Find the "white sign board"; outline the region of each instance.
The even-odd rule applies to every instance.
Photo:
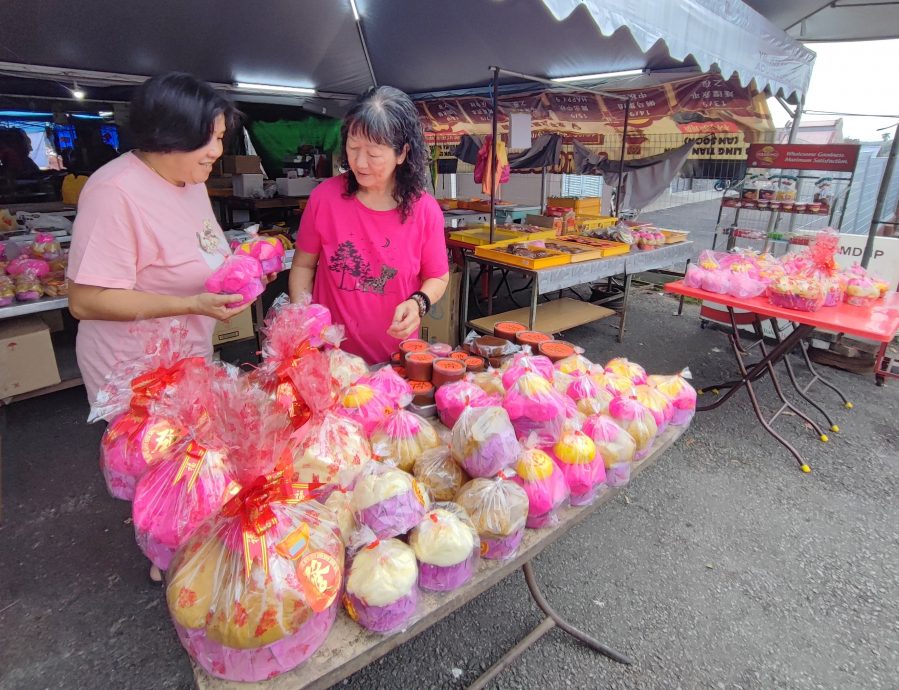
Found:
[[[899,238],[879,236],[875,238],[871,261],[868,266],[869,271],[889,282],[892,290],[896,290],[899,283]],[[848,268],[856,263],[860,263],[867,239],[867,235],[847,234],[841,234],[839,248],[836,257],[837,264],[842,268]]]
[[[529,149],[531,146],[531,113],[512,113],[510,116],[510,149]]]

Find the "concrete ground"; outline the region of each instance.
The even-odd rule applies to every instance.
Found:
[[[825,445],[793,417],[777,422],[812,464],[813,472],[805,476],[783,448],[757,426],[743,394],[717,411],[699,414],[680,441],[624,493],[536,560],[536,570],[548,599],[575,624],[636,660],[633,667],[620,666],[582,647],[560,631],[552,631],[492,684],[497,688],[899,688],[899,505],[895,499],[899,482],[899,383],[875,388],[872,377],[825,370],[856,404],[846,411],[830,391],[816,387],[813,394],[834,412],[842,431]],[[81,388],[10,406],[3,441],[3,523],[0,527],[0,688],[22,690],[45,688],[175,689],[193,687],[192,673],[167,616],[162,592],[147,585],[147,564],[135,545],[127,504],[107,497],[97,465],[98,427],[84,424],[88,409]],[[338,686],[349,688],[460,688],[471,682],[541,620],[520,575],[514,575],[425,633]],[[612,318],[566,334],[598,361],[625,354],[658,373],[690,366],[698,383],[721,380],[731,375],[731,356],[723,333],[699,328],[694,304],[677,318],[675,300],[648,289],[634,294],[626,341],[616,344]],[[762,385],[763,404],[773,408],[773,391]]]

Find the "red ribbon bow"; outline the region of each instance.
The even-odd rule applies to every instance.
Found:
[[[147,407],[149,403],[159,398],[168,386],[178,382],[192,366],[199,366],[206,363],[203,357],[192,357],[180,360],[170,367],[161,367],[141,375],[133,379],[131,385],[133,395],[131,405],[133,407]]]

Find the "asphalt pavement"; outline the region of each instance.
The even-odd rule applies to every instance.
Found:
[[[573,623],[636,661],[630,668],[598,656],[556,629],[544,637],[491,686],[497,688],[708,688],[891,689],[899,687],[899,504],[896,499],[899,470],[899,383],[877,388],[872,378],[826,369],[826,374],[850,396],[855,408],[846,411],[832,392],[818,386],[812,395],[835,413],[841,431],[825,444],[793,416],[776,423],[806,456],[813,471],[804,475],[787,452],[757,426],[743,393],[717,411],[701,413],[674,447],[620,496],[539,557],[534,565],[547,598]],[[0,689],[54,688],[172,689],[193,687],[191,668],[169,621],[163,595],[147,583],[147,563],[135,545],[128,505],[107,496],[96,462],[101,428],[85,424],[88,408],[81,388],[11,405],[3,441],[3,523],[0,527]],[[435,626],[338,686],[352,689],[459,688],[466,686],[541,621],[520,575],[514,575]],[[618,345],[612,318],[565,334],[598,362],[624,354],[657,373],[690,367],[697,383],[721,380],[733,374],[731,356],[723,333],[699,329],[695,304],[677,318],[675,300],[646,287],[633,295],[627,338]],[[763,405],[774,408],[774,393],[768,383],[760,386]]]

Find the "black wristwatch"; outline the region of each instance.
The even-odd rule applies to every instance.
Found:
[[[419,308],[419,315],[422,319],[428,312],[430,310],[431,304],[430,298],[424,293],[420,291],[413,292],[409,298],[417,303]]]

